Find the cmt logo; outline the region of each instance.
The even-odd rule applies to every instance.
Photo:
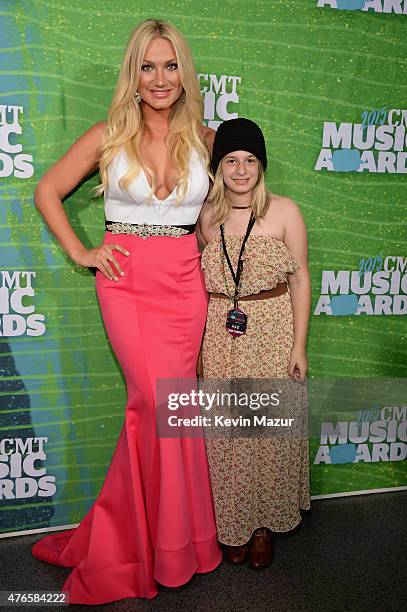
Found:
[[[314,311],[314,315],[342,316],[359,315],[407,315],[407,258],[403,256],[386,256],[378,255],[374,257],[361,258],[358,263],[358,270],[347,271],[322,270],[320,295]]]
[[[236,106],[239,102],[239,97],[237,89],[237,84],[241,82],[241,77],[222,75],[219,77],[213,74],[199,73],[198,78],[204,100],[204,118],[207,123],[208,127],[215,129],[224,121],[237,118],[238,114]]]
[[[4,104],[0,104],[0,178],[6,178],[10,176],[21,179],[31,178],[34,174],[33,159],[32,155],[23,152],[23,145],[17,142],[18,137],[24,133],[20,121],[20,116],[24,111],[24,107]]]
[[[357,10],[366,12],[371,11],[378,13],[392,13],[407,15],[407,0],[317,0],[317,8],[323,8],[327,6],[334,9],[343,10]]]
[[[383,107],[362,113],[361,121],[356,123],[327,121],[323,122],[323,129],[321,147],[315,167],[317,171],[325,170],[339,172],[360,172],[402,174],[407,173],[407,110]]]
[[[29,336],[40,336],[44,335],[46,331],[44,314],[40,314],[35,311],[35,304],[29,303],[35,296],[35,292],[33,286],[33,280],[36,276],[36,271],[14,271],[0,270],[0,336],[13,337],[26,335]]]

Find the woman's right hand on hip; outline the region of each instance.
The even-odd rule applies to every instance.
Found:
[[[118,281],[117,274],[124,277],[124,274],[117,260],[113,255],[113,251],[116,250],[125,255],[128,256],[129,252],[119,244],[109,243],[110,244],[103,243],[100,245],[92,249],[82,251],[80,254],[75,257],[74,261],[77,265],[96,268],[108,279]],[[117,269],[115,271],[111,264]]]

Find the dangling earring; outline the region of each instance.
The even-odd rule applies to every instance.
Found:
[[[141,96],[139,92],[136,92],[133,97],[136,103],[139,104],[140,104],[141,100],[142,100]]]
[[[181,100],[184,104],[186,100],[186,93],[184,89],[181,95]]]

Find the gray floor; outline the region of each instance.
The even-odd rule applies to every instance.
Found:
[[[71,606],[72,610],[126,610],[231,611],[316,612],[320,611],[339,612],[403,612],[407,609],[406,560],[407,491],[313,501],[311,512],[305,516],[300,529],[295,533],[276,537],[274,562],[267,570],[257,571],[246,566],[234,567],[224,562],[211,574],[197,575],[186,585],[177,589],[163,589],[155,599],[149,601],[133,599],[96,607],[90,606]],[[1,590],[59,590],[70,570],[47,565],[31,558],[30,547],[41,535],[0,539]],[[47,610],[65,609],[53,607]]]

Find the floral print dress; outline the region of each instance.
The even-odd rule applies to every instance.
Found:
[[[300,509],[310,509],[309,480],[309,454],[308,437],[226,437],[218,438],[209,436],[206,440],[219,539],[223,544],[239,546],[247,542],[256,528],[266,527],[275,532],[284,532],[293,529],[301,520]],[[246,333],[235,339],[225,329],[226,316],[231,304],[230,300],[210,297],[206,327],[202,349],[203,377],[210,379],[257,378],[267,379],[288,378],[288,366],[294,339],[292,304],[289,291],[277,297],[252,301],[243,301],[239,305],[248,315]],[[284,242],[265,235],[250,235],[243,256],[243,269],[240,295],[251,295],[288,281],[288,275],[299,268]],[[207,245],[202,254],[202,266],[208,292],[233,294],[234,286],[230,271],[224,260],[219,235]],[[225,235],[230,260],[235,270],[243,237],[238,235]]]

